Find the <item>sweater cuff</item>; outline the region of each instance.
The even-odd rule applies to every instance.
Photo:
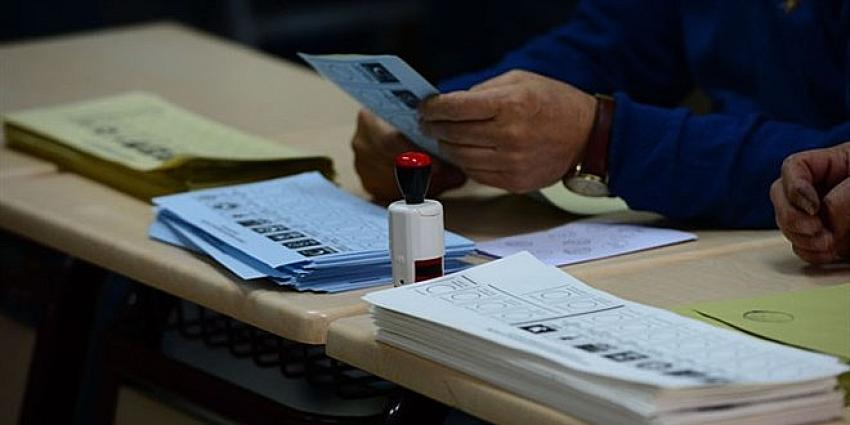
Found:
[[[671,167],[679,167],[675,149],[664,149],[665,146],[675,146],[676,135],[680,133],[682,124],[688,116],[688,112],[685,108],[673,109],[661,108],[638,103],[625,94],[618,92],[614,96],[616,102],[609,148],[609,187],[613,195],[622,197],[632,209],[645,210],[656,210],[659,204],[667,203],[671,194],[651,189],[659,187],[659,181],[663,181],[670,175]]]

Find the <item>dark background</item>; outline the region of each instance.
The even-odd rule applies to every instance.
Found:
[[[172,20],[258,48],[281,57],[293,59],[296,51],[315,53],[384,53],[400,55],[426,76],[434,81],[462,72],[481,68],[495,62],[506,51],[519,46],[527,39],[567,20],[576,0],[536,0],[531,2],[466,0],[460,1],[436,0],[179,0],[4,0],[0,12],[0,43],[45,36],[160,20]]]

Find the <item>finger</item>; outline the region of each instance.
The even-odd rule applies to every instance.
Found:
[[[435,197],[445,191],[460,187],[467,181],[467,176],[458,168],[450,164],[436,160],[433,164],[431,181],[428,192],[429,196]]]
[[[498,171],[476,170],[464,170],[470,179],[482,184],[499,188],[505,189],[504,184],[504,177],[502,172]]]
[[[470,178],[480,183],[506,190],[512,193],[519,194],[528,193],[536,188],[530,186],[528,181],[521,176],[514,175],[501,170],[497,171],[485,170],[465,170]]]
[[[801,248],[794,246],[793,251],[797,256],[806,261],[812,264],[826,264],[831,263],[839,259],[835,252],[812,251]]]
[[[816,235],[805,235],[790,233],[783,233],[790,242],[795,246],[809,251],[826,252],[835,252],[835,239],[833,234],[827,231]]]
[[[829,226],[836,235],[843,239],[850,238],[850,177],[848,177],[828,192],[823,201]]]
[[[465,145],[492,148],[496,146],[495,142],[499,136],[498,124],[493,121],[481,121],[461,122],[439,121],[437,122],[425,122],[420,125],[421,129],[424,134],[437,139],[450,142],[456,145]]]
[[[358,130],[361,129],[370,134],[387,134],[392,133],[395,129],[388,123],[367,109],[363,108],[358,113],[357,118]]]
[[[502,86],[515,84],[527,79],[532,75],[530,72],[519,70],[512,70],[478,84],[470,88],[470,91],[477,91]]]
[[[798,153],[790,156],[783,162],[782,171],[782,179],[790,201],[810,214],[814,214],[819,208],[819,197],[816,188],[831,188],[850,175],[850,142],[844,144],[825,149],[819,149]]]
[[[384,166],[380,164],[376,165],[374,161],[367,160],[360,156],[355,156],[354,165],[362,186],[376,201],[388,201],[398,197],[398,189],[394,186],[393,168]]]
[[[786,197],[791,204],[811,215],[815,215],[820,207],[819,196],[814,186],[815,180],[808,163],[803,160],[803,155],[798,156],[792,156],[783,162],[781,173],[781,180]]]
[[[357,123],[354,135],[352,136],[351,145],[356,157],[369,154],[367,153],[372,150],[371,142],[372,136],[370,133],[371,120],[370,113],[364,109],[361,109],[357,116]]]
[[[497,90],[473,91],[460,91],[433,96],[422,102],[419,108],[420,118],[423,121],[469,121],[486,120],[494,118],[498,112],[498,99],[504,94]]]
[[[793,207],[779,214],[783,230],[789,232],[797,234],[813,236],[825,230],[824,225],[819,216],[811,216]]]
[[[499,171],[499,166],[500,162],[494,149],[471,146],[458,145],[442,142],[440,145],[440,151],[457,164],[464,170],[476,170]]]
[[[775,208],[776,222],[779,228],[786,234],[796,234],[812,236],[824,231],[824,226],[818,215],[808,215],[793,205],[791,205],[786,196],[786,192],[782,190],[775,184],[771,191],[771,196]]]
[[[799,156],[799,161],[805,164],[811,171],[815,183],[821,182],[827,187],[832,187],[838,184],[850,174],[850,142],[834,146],[828,148],[812,150],[793,155],[792,157]]]
[[[385,157],[394,157],[400,153],[413,150],[420,150],[402,133],[392,125],[380,118],[370,113],[365,116],[364,124],[358,127],[363,129],[360,145],[361,149],[370,149],[376,156]]]

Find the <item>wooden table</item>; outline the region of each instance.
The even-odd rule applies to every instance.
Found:
[[[305,69],[239,46],[174,24],[162,23],[16,43],[0,46],[0,113],[137,90],[154,92],[183,107],[235,127],[315,153],[333,157],[343,189],[365,196],[354,171],[349,143],[357,105],[338,90]],[[359,299],[365,290],[329,295],[295,293],[266,284],[242,282],[206,259],[148,239],[145,231],[153,216],[149,205],[98,183],[58,169],[52,164],[0,147],[0,227],[83,260],[212,309],[285,338],[307,344],[324,344],[329,326],[340,318],[365,314],[367,306]],[[682,274],[698,270],[683,265],[704,258],[737,258],[734,253],[770,246],[784,252],[788,248],[776,232],[750,231],[733,232],[697,231],[700,241],[577,266],[570,269],[590,283],[638,301],[662,304],[688,298],[690,278]],[[470,184],[444,199],[448,228],[478,240],[547,228],[569,221],[575,217],[533,200]],[[375,349],[367,322],[363,317],[339,322],[335,330],[333,353],[380,375],[396,378],[354,356],[344,355],[341,347],[349,337],[351,353]],[[643,288],[645,282],[630,270],[648,270],[680,283]],[[731,282],[712,288],[716,297],[739,292]],[[624,217],[635,222],[653,218],[628,212]],[[402,368],[404,355],[388,367]]]
[[[17,152],[9,150],[4,148],[0,148],[0,181],[5,181],[9,179],[47,174],[56,172],[57,168],[54,164]]]

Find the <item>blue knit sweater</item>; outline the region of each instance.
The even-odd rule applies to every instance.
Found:
[[[451,79],[440,85],[444,91],[464,88],[512,69],[524,69],[567,82],[591,93],[613,93],[617,100],[609,154],[610,188],[634,209],[657,211],[671,218],[704,225],[746,228],[775,226],[773,209],[768,196],[770,184],[778,177],[782,160],[794,152],[834,145],[850,139],[850,0],[802,0],[796,8],[786,13],[780,0],[591,0],[582,2],[571,21],[513,52],[489,69]],[[698,116],[676,105],[697,87],[712,101],[712,114]]]

